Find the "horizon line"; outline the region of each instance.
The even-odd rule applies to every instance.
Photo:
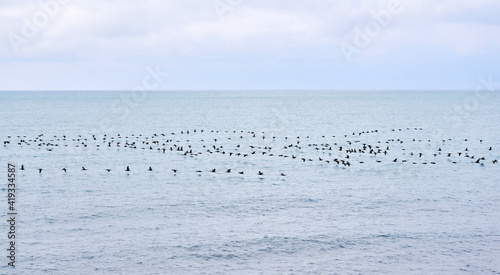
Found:
[[[277,92],[294,91],[292,92],[305,91],[330,92],[377,92],[459,92],[474,91],[474,88],[468,89],[306,89],[295,88],[291,89],[281,88],[279,89],[181,89],[159,90],[146,90],[146,92],[256,92],[265,92],[270,91]],[[47,89],[38,90],[30,89],[24,90],[0,90],[0,92],[131,92],[135,90],[131,89],[76,89],[72,90],[60,89],[53,90]]]

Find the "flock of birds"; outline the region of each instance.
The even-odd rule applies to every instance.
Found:
[[[437,165],[444,160],[453,164],[466,162],[483,166],[487,164],[497,165],[498,160],[494,153],[493,145],[486,145],[482,139],[477,140],[461,139],[464,144],[463,149],[453,151],[450,145],[455,140],[449,139],[440,139],[436,147],[436,141],[432,141],[433,146],[417,145],[425,143],[431,144],[431,139],[412,138],[404,140],[400,138],[380,138],[379,130],[364,131],[338,136],[331,136],[321,135],[313,137],[307,136],[266,136],[265,132],[245,131],[222,131],[212,130],[208,131],[195,129],[168,133],[145,135],[106,135],[92,135],[70,138],[65,135],[46,137],[42,134],[30,139],[25,136],[9,136],[3,142],[4,148],[21,147],[30,147],[45,150],[49,152],[64,147],[73,147],[85,150],[139,150],[155,152],[163,154],[172,154],[192,158],[216,155],[248,160],[260,157],[275,157],[303,162],[312,162],[348,168],[354,165],[362,165],[369,162],[378,163],[403,163],[427,165]],[[411,131],[422,131],[422,128],[405,128],[401,129],[392,129],[392,132]],[[218,173],[220,169],[213,168],[205,171],[194,170],[198,173],[208,172]],[[132,172],[130,166],[124,165],[123,171]],[[233,173],[232,168],[224,168],[222,172]],[[265,173],[259,170],[256,174],[261,176]],[[111,168],[104,168],[107,173],[111,172]],[[62,167],[62,172],[67,172],[68,168]],[[37,168],[39,173],[43,173],[43,168]],[[23,163],[19,170],[26,170]],[[88,171],[86,167],[82,166],[81,171]],[[152,172],[153,168],[149,166],[147,171]],[[180,170],[170,169],[175,174]],[[287,176],[280,171],[279,176]],[[237,170],[240,175],[246,172]],[[366,135],[372,137],[363,140]],[[390,129],[386,136],[391,136]],[[411,146],[405,147],[406,143]]]
[[[129,172],[131,171],[130,166],[127,166],[125,170],[123,171]],[[81,168],[82,171],[87,171],[88,169],[83,166]],[[20,170],[24,171],[25,170],[24,165],[21,165]],[[152,172],[153,170],[151,166],[150,165],[147,171],[148,171]],[[214,168],[215,169],[210,170],[210,172],[215,173],[218,171]],[[38,168],[38,172],[41,173],[42,173],[43,169],[42,168]],[[231,170],[233,169],[228,169],[227,168],[226,173],[231,173]],[[264,174],[261,170],[260,172],[259,170],[258,175],[264,175]],[[67,168],[62,168],[61,170],[65,172],[67,172]],[[170,169],[174,172],[172,173],[177,173],[177,169]],[[202,173],[204,171],[200,170],[195,171],[198,173]],[[111,172],[111,169],[105,169],[108,173]],[[244,171],[240,171],[239,174],[244,174]],[[287,176],[283,173],[279,174],[282,176]]]

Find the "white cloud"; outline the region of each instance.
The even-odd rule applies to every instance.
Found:
[[[264,55],[267,59],[273,56],[287,57],[302,60],[325,53],[325,59],[341,55],[339,43],[352,41],[355,27],[362,27],[372,19],[372,10],[386,9],[387,0],[346,1],[338,0],[291,1],[287,0],[248,0],[237,6],[220,20],[210,0],[145,0],[141,1],[129,0],[72,0],[61,6],[61,10],[31,39],[21,47],[20,53],[15,53],[9,44],[8,35],[13,32],[20,35],[24,17],[31,21],[33,15],[42,9],[39,4],[27,0],[0,2],[0,38],[0,59],[3,63],[15,61],[30,62],[107,63],[120,62],[129,59],[163,60],[189,58],[214,58],[222,56],[231,56],[242,62],[252,56]],[[393,17],[391,24],[383,30],[363,52],[359,62],[364,62],[365,58],[385,56],[390,60],[392,52],[407,50],[410,57],[415,49],[429,51],[451,49],[459,56],[473,56],[479,54],[497,56],[500,43],[500,22],[495,11],[500,11],[500,3],[496,0],[444,0],[440,1],[426,0],[401,0],[403,11]],[[43,3],[59,0],[42,0]],[[11,66],[20,66],[18,62]]]
[[[246,52],[286,50],[290,48],[330,44],[333,48],[352,34],[353,26],[362,26],[371,19],[370,10],[385,8],[385,1],[318,1],[294,3],[290,1],[246,1],[226,14],[225,19],[220,21],[211,2],[191,0],[179,1],[99,1],[93,0],[81,1],[73,0],[62,7],[60,12],[52,18],[48,26],[40,30],[39,37],[27,43],[23,53],[27,55],[39,55],[61,52],[74,52],[89,58],[96,55],[109,56],[152,54],[165,55],[191,52],[208,54],[226,51],[248,53]],[[403,13],[396,15],[387,35],[389,50],[395,47],[406,46],[407,41],[432,44],[436,41],[443,45],[458,49],[462,53],[472,52],[482,47],[463,42],[464,36],[460,29],[465,29],[467,33],[476,34],[474,40],[476,44],[496,44],[498,34],[485,35],[488,29],[494,31],[495,27],[486,27],[479,23],[443,22],[444,17],[471,9],[487,10],[494,6],[500,6],[494,1],[485,0],[479,1],[403,1]],[[0,33],[4,38],[9,31],[19,33],[23,23],[19,17],[29,18],[37,10],[33,4],[21,4],[17,6],[10,5],[0,13],[3,19]],[[391,32],[394,27],[397,31]]]

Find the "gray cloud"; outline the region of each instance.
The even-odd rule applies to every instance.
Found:
[[[8,1],[0,3],[0,36],[4,38],[0,43],[1,70],[8,70],[16,66],[25,68],[30,63],[38,63],[37,68],[49,67],[57,70],[65,66],[54,66],[55,63],[70,63],[83,68],[91,63],[103,67],[114,67],[118,64],[132,66],[137,63],[154,60],[158,62],[186,60],[206,60],[227,56],[245,62],[255,56],[280,59],[297,60],[297,65],[318,53],[339,66],[344,66],[339,44],[353,41],[356,27],[362,28],[373,19],[372,12],[385,9],[388,1],[357,1],[323,0],[309,1],[261,0],[245,1],[233,7],[220,18],[211,1],[190,0],[174,1],[147,0],[143,1],[124,0],[119,1],[73,0],[60,6],[60,10],[31,38],[20,46],[20,51],[16,53],[8,39],[12,33],[21,35],[25,20],[32,21],[35,14],[43,9],[39,4],[32,1]],[[418,56],[413,50],[415,45],[428,51],[450,50],[458,56],[484,54],[497,57],[500,44],[500,21],[493,11],[500,11],[500,2],[491,0],[470,1],[466,0],[445,0],[437,2],[429,0],[409,1],[402,0],[403,11],[393,18],[392,22],[360,55],[356,62],[368,62],[374,58],[394,58],[393,53],[408,50],[408,54]],[[45,0],[40,3],[49,3],[57,0]]]

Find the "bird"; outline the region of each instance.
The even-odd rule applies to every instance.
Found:
[[[286,174],[282,173],[281,172],[281,176],[286,176]]]
[[[127,166],[125,171],[130,171],[130,170],[129,166]]]
[[[177,171],[177,169],[172,169],[172,170],[175,174]]]
[[[259,175],[263,175],[263,172],[259,171],[258,174]]]
[[[105,170],[109,173],[111,170],[112,169],[107,169]]]
[[[213,173],[217,172],[216,171],[215,167],[213,170],[210,171]]]
[[[42,169],[41,168],[38,169],[40,174],[41,172],[42,174]]]
[[[84,171],[88,170],[86,168],[82,166],[82,170]]]
[[[244,174],[244,171],[240,171],[239,174]]]
[[[66,168],[62,168],[62,169],[65,173],[67,170]]]
[[[148,171],[153,171],[152,167],[150,165]]]
[[[25,170],[23,165],[22,164],[20,170]]]
[[[231,171],[231,169],[227,169],[227,171],[225,172],[230,173]]]

